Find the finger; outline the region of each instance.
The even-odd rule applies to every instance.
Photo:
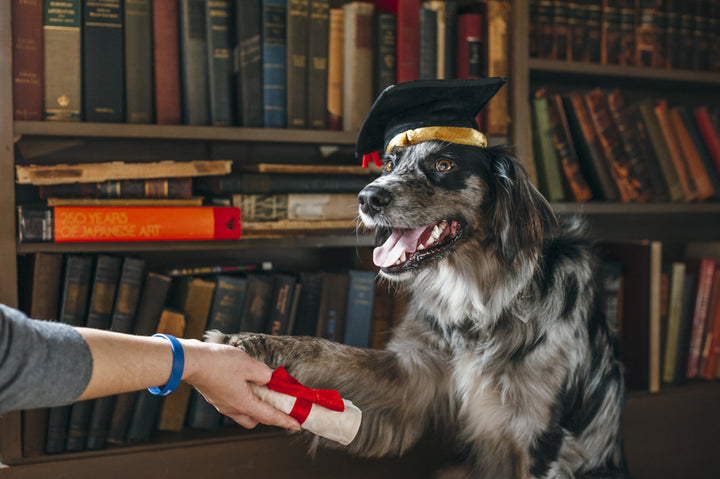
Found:
[[[247,429],[252,429],[256,427],[259,423],[259,421],[255,420],[249,416],[245,415],[234,415],[229,417],[237,423]]]
[[[264,424],[277,426],[289,429],[300,430],[301,426],[297,420],[273,407],[256,397],[256,402],[253,403],[254,407],[252,411],[250,411],[253,417]]]

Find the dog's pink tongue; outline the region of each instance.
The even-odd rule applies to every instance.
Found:
[[[386,240],[384,244],[374,249],[373,254],[373,260],[375,265],[381,267],[387,267],[396,263],[400,258],[404,252],[412,253],[416,251],[418,239],[426,228],[426,226],[412,229],[395,229],[390,237]]]

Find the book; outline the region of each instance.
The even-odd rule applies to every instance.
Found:
[[[716,261],[709,258],[704,258],[695,260],[690,259],[686,260],[688,269],[696,274],[697,280],[696,294],[694,300],[694,305],[690,328],[690,338],[687,362],[687,368],[685,372],[686,378],[694,378],[700,376],[700,363],[705,335],[707,328],[709,313],[709,307],[710,299],[713,287],[713,281],[717,267]]]
[[[654,106],[652,100],[648,99],[639,103],[639,115],[645,128],[654,156],[658,161],[659,166],[668,188],[668,193],[671,200],[676,201],[684,200],[685,196],[683,186],[679,179],[665,139],[657,118],[654,112]]]
[[[12,55],[13,115],[13,120],[28,120],[37,121],[43,119],[43,1],[39,0],[32,1],[18,0],[13,0],[11,6]]]
[[[601,46],[601,63],[608,64],[619,64],[622,22],[621,13],[621,0],[605,0],[602,5]]]
[[[373,99],[372,81],[367,80],[372,71],[372,58],[373,50],[372,41],[374,7],[372,3],[354,1],[344,5],[344,27],[343,82],[343,131],[359,131],[372,105]]]
[[[308,96],[309,89],[308,76],[309,66],[308,62],[309,56],[308,51],[309,47],[310,23],[309,14],[310,0],[288,0],[287,9],[287,60],[286,64],[287,100],[287,128],[307,128]]]
[[[344,79],[343,75],[344,63],[344,10],[341,8],[330,8],[329,13],[328,63],[327,98],[327,109],[328,127],[332,130],[343,130],[343,101]]]
[[[369,347],[370,339],[370,331],[373,307],[375,288],[375,278],[376,274],[374,272],[355,270],[348,271],[349,278],[347,308],[345,313],[346,321],[344,337],[343,343],[350,346],[365,348]]]
[[[207,160],[173,161],[165,161],[142,163],[129,163],[118,161],[99,163],[40,165],[16,165],[15,170],[18,184],[49,185],[76,183],[96,183],[114,180],[129,179],[133,180],[176,177],[177,178],[228,174],[231,170],[232,162],[228,160]]]
[[[684,281],[686,276],[686,264],[680,261],[676,261],[671,264],[668,311],[667,326],[667,331],[665,337],[663,363],[662,382],[669,384],[675,382],[675,366],[678,353],[678,343],[680,332],[683,327],[681,324]]]
[[[307,96],[307,127],[311,129],[327,129],[328,125],[327,112],[328,80],[329,16],[329,0],[310,0],[308,45]]]
[[[320,302],[320,297],[323,279],[319,272],[301,272],[299,276],[300,295],[296,318],[291,333],[292,335],[301,336],[314,336],[317,329],[317,324]]]
[[[43,116],[44,120],[77,121],[81,120],[82,90],[81,73],[82,69],[81,42],[81,0],[69,0],[60,4],[56,4],[45,1],[43,13],[43,78],[44,82],[43,95]]]
[[[187,125],[209,125],[208,70],[206,21],[205,0],[180,0],[179,7],[179,36],[181,79],[181,99],[183,123]]]
[[[160,320],[171,283],[171,278],[150,271],[144,280],[132,331],[134,335],[149,336],[156,332]],[[128,428],[131,421],[137,398],[142,393],[134,392],[119,394],[114,405],[107,438],[107,442],[113,444],[126,444]]]
[[[285,335],[289,334],[289,326],[291,318],[291,312],[297,280],[295,276],[286,274],[275,274],[273,277],[273,288],[270,299],[270,306],[265,333],[272,335]]]
[[[487,77],[508,77],[510,73],[509,39],[511,10],[509,0],[487,0],[486,5],[487,39]],[[485,108],[486,128],[484,132],[488,135],[508,135],[510,121],[509,104],[510,88],[501,88]]]
[[[123,2],[125,6],[125,83],[126,123],[150,123],[154,120],[153,77],[153,37],[152,0],[135,0]]]
[[[102,254],[97,256],[95,266],[85,326],[89,328],[107,330],[110,326],[114,301],[120,274],[122,259],[118,257]],[[95,404],[95,400],[78,401],[72,405],[68,427],[68,433],[66,451],[81,451],[86,448],[89,426],[93,408]]]
[[[198,207],[203,205],[203,198],[199,197],[184,199],[164,199],[142,198],[51,198],[46,199],[47,206],[89,206],[112,207],[133,207],[142,206],[165,207],[178,207],[183,206],[185,207],[194,206]]]
[[[83,45],[82,70],[83,102],[83,120],[91,122],[123,122],[125,118],[125,97],[124,86],[125,62],[123,41],[124,27],[123,1],[118,0],[99,3],[95,2],[83,3],[82,41]]]
[[[157,124],[178,124],[182,122],[180,73],[179,28],[179,6],[176,0],[154,0],[152,6],[153,36],[152,40],[153,52],[153,76],[155,120]]]
[[[437,58],[438,54],[438,11],[428,8],[427,3],[423,3],[420,12],[420,31],[419,54],[419,79],[434,79],[438,78],[438,62]]]
[[[353,193],[320,194],[303,193],[291,194],[272,194],[268,195],[256,194],[232,195],[232,204],[243,212],[243,221],[305,220],[323,220],[346,219],[351,220],[357,218],[357,195]]]
[[[127,428],[127,440],[130,442],[143,442],[149,440],[156,427],[158,420],[163,408],[167,401],[163,401],[172,396],[165,397],[153,395],[148,390],[143,390],[138,392],[131,418]],[[186,321],[185,314],[177,310],[170,308],[164,308],[159,318],[155,333],[159,333],[172,335],[176,337],[184,337],[186,326]],[[183,389],[179,387],[174,394],[179,392]]]
[[[216,177],[199,178],[194,182],[197,193],[220,195],[245,194],[305,193],[340,193],[359,192],[368,184],[368,178],[358,175],[341,175],[327,174],[307,175],[285,174],[235,174]]]
[[[607,201],[618,201],[619,193],[600,150],[599,140],[593,127],[591,118],[581,93],[572,93],[562,99],[564,104],[574,146],[578,155],[578,160],[582,173],[593,193],[593,197]]]
[[[711,122],[709,113],[707,107],[702,106],[694,109],[693,114],[703,139],[712,158],[716,168],[720,173],[720,135]]]
[[[18,206],[19,242],[86,242],[109,241],[146,241],[240,239],[241,234],[240,209],[229,207],[46,207],[24,206]]]
[[[669,155],[674,165],[677,176],[682,186],[685,200],[690,201],[698,198],[698,194],[697,189],[688,165],[679,144],[676,133],[671,123],[665,99],[655,103],[654,110],[658,124],[667,144]]]
[[[627,113],[628,131],[632,131],[634,143],[645,164],[655,199],[660,200],[666,200],[670,197],[669,192],[669,188],[659,161],[651,144],[647,128],[638,104],[633,102],[625,111]],[[622,136],[624,133],[622,127],[618,126]]]
[[[274,128],[284,128],[287,123],[287,99],[286,66],[287,44],[286,32],[287,24],[287,0],[262,0],[262,23],[263,27],[262,40],[263,75],[263,126]]]
[[[458,27],[458,6],[456,1],[452,0],[443,0],[444,5],[445,29],[444,68],[444,78],[448,79],[452,79],[456,78],[457,62],[457,49]]]
[[[250,272],[271,271],[275,268],[271,261],[261,261],[263,262],[237,265],[226,265],[202,266],[182,268],[173,268],[167,271],[167,275],[171,277],[215,274],[245,272]]]
[[[563,0],[552,2],[552,39],[553,43],[552,58],[559,60],[568,60],[569,20],[569,1]]]
[[[37,253],[32,256],[32,270],[31,283],[23,289],[29,291],[29,304],[23,308],[31,318],[42,320],[56,320],[58,316],[59,298],[61,287],[63,255],[52,253]],[[22,411],[22,457],[32,457],[39,456],[44,454],[48,421],[48,407]]]
[[[422,44],[425,39],[423,33],[423,17],[425,9],[433,12],[435,17],[435,23],[432,27],[432,34],[434,37],[434,49],[435,65],[432,69],[433,74],[431,78],[443,79],[449,78],[446,73],[446,56],[448,53],[448,42],[451,42],[454,48],[456,45],[457,37],[448,35],[447,28],[448,12],[451,10],[456,13],[457,8],[454,2],[447,3],[443,0],[424,0],[421,5],[421,37],[420,46],[421,50],[420,54],[421,70],[422,72],[423,54],[423,46]],[[453,62],[451,70],[455,70],[456,65]],[[432,19],[431,15],[428,19]]]
[[[660,3],[655,0],[639,0],[637,8],[636,46],[636,50],[635,65],[640,66],[653,67],[658,60],[654,60],[654,53],[656,45],[656,17],[660,12],[658,11]]]
[[[206,2],[205,20],[206,18],[208,73],[208,93],[210,126],[232,126],[234,122],[234,113],[235,107],[234,94],[235,86],[233,82],[234,66],[233,68],[234,28],[235,21],[233,2]]]
[[[60,297],[60,307],[58,315],[58,321],[77,327],[85,325],[89,292],[91,281],[93,259],[91,256],[71,254],[66,256],[63,277],[63,291]],[[64,452],[67,438],[67,431],[71,406],[59,406],[50,409],[48,419],[45,452],[49,454]]]
[[[634,65],[636,42],[635,32],[636,28],[636,17],[635,0],[620,0],[620,51],[618,64],[623,65]]]
[[[679,148],[687,165],[689,175],[695,186],[698,200],[704,200],[716,196],[717,192],[715,188],[708,172],[692,139],[678,108],[676,107],[670,109],[668,113],[671,126],[674,130]]]
[[[562,175],[564,190],[564,196],[577,202],[583,202],[592,198],[592,193],[580,170],[576,152],[574,148],[561,97],[559,94],[549,94],[548,99],[548,109],[552,140],[554,144]]]
[[[247,274],[247,284],[246,297],[241,317],[240,332],[248,332],[261,333],[265,332],[270,310],[270,303],[272,298],[273,284],[272,276],[259,274]]]
[[[557,152],[553,143],[548,100],[544,89],[537,91],[532,101],[533,126],[533,137],[536,147],[535,157],[541,160],[537,164],[541,192],[551,201],[564,201],[564,194]]]
[[[316,336],[338,342],[342,342],[344,338],[348,294],[349,278],[348,273],[322,272],[323,277],[318,314]]]
[[[215,279],[215,288],[207,323],[207,330],[217,330],[227,334],[237,333],[239,329],[241,316],[244,303],[247,284],[247,278],[220,274]],[[188,411],[187,424],[193,428],[208,429],[212,430],[220,426],[222,416],[213,406],[206,402],[202,396],[197,390],[193,390]]]
[[[261,34],[262,30],[261,0],[245,0],[243,1],[235,2],[236,52],[236,114],[237,123],[246,127],[263,127],[263,104],[261,100],[263,93],[262,73],[263,67]]]
[[[396,36],[397,20],[395,14],[384,12],[378,12],[374,17],[374,33],[375,31],[373,62],[374,60],[373,75],[373,95],[375,98],[386,88],[391,85],[396,83],[396,55],[397,41]]]
[[[621,201],[627,202],[634,201],[647,201],[646,197],[642,195],[638,181],[629,160],[626,156],[620,136],[615,124],[611,117],[606,96],[601,89],[597,88],[584,95],[585,102],[598,139],[599,148],[606,162],[611,175],[618,189]]]
[[[182,337],[186,339],[192,339],[201,340],[207,325],[211,308],[216,282],[198,278],[181,278],[178,284],[173,301],[177,309],[184,314],[186,322]],[[173,394],[165,397],[158,420],[158,429],[166,431],[181,431],[184,426],[188,409],[192,388],[189,384],[182,382]]]
[[[708,322],[708,329],[704,338],[703,357],[701,363],[700,371],[703,378],[710,380],[715,378],[720,349],[719,345],[720,341],[720,270],[716,270],[713,282],[713,289],[710,302]]]
[[[372,168],[364,168],[359,165],[327,164],[297,164],[275,163],[255,163],[236,167],[237,170],[245,172],[263,173],[328,174],[355,175],[362,175],[366,177],[375,177],[380,173]]]
[[[134,324],[144,276],[145,260],[128,256],[123,259],[122,267],[118,281],[116,297],[114,303],[109,329],[112,331],[129,334],[133,332]],[[118,396],[108,396],[96,399],[90,420],[86,448],[90,450],[102,449],[105,445],[109,430],[113,412]]]
[[[388,12],[396,15],[397,23],[397,82],[400,83],[419,79],[419,52],[420,30],[420,18],[421,0],[374,0],[378,11]]]
[[[720,192],[720,171],[715,167],[710,153],[703,139],[697,124],[693,117],[691,110],[685,107],[676,107],[678,111],[696,152],[713,187],[716,197]]]
[[[162,198],[171,199],[190,199],[192,195],[192,178],[161,178],[159,179],[135,180],[112,180],[94,183],[74,183],[51,185],[42,185],[37,189],[41,199],[57,198],[96,199],[158,199]]]
[[[660,389],[662,347],[661,342],[660,307],[660,294],[662,267],[662,244],[658,241],[639,241],[624,243],[607,243],[602,245],[601,249],[604,259],[621,263],[624,281],[622,316],[623,320],[620,341],[621,358],[626,369],[626,383],[629,390],[644,390],[654,392]]]
[[[484,18],[483,14],[474,12],[459,14],[457,18],[458,29],[457,48],[457,63],[456,74],[457,78],[481,78],[484,74],[486,59],[483,32]]]

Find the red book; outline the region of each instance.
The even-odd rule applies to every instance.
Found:
[[[156,0],[152,2],[153,12],[154,78],[156,123],[161,124],[181,124],[180,67],[179,63],[178,2],[174,0]]]
[[[720,173],[720,137],[714,128],[710,119],[707,107],[699,107],[694,110],[694,115],[704,141],[712,157],[714,164]]]
[[[419,68],[420,16],[421,0],[375,0],[377,10],[397,14],[397,82],[400,83],[419,79]]]
[[[713,281],[717,264],[715,260],[705,258],[700,260],[688,261],[688,268],[697,269],[698,273],[697,291],[694,309],[686,374],[687,378],[693,378],[701,375],[699,368],[706,328],[708,321],[708,316],[709,305],[713,287]]]
[[[713,282],[713,288],[708,315],[708,320],[705,344],[703,350],[703,361],[701,361],[702,368],[700,372],[705,379],[713,379],[715,375],[719,354],[720,356],[720,270],[716,270]]]
[[[43,0],[13,0],[11,7],[13,97],[14,103],[13,108],[15,120],[42,120],[43,98]]]
[[[466,13],[458,15],[457,23],[457,78],[461,79],[466,78],[480,78],[485,76],[485,69],[486,49],[483,34],[484,16],[479,13]],[[486,109],[477,114],[476,120],[479,128],[483,132],[485,125],[485,121]]]
[[[20,206],[18,210],[20,242],[96,242],[119,241],[151,241],[240,239],[241,233],[240,208],[228,207],[36,207]]]

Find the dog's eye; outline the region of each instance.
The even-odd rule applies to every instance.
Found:
[[[394,161],[392,160],[388,160],[385,165],[385,171],[388,172],[392,171],[394,167]]]
[[[450,170],[455,166],[453,162],[447,159],[442,159],[438,161],[437,160],[435,167],[436,171],[441,172],[446,172]]]

